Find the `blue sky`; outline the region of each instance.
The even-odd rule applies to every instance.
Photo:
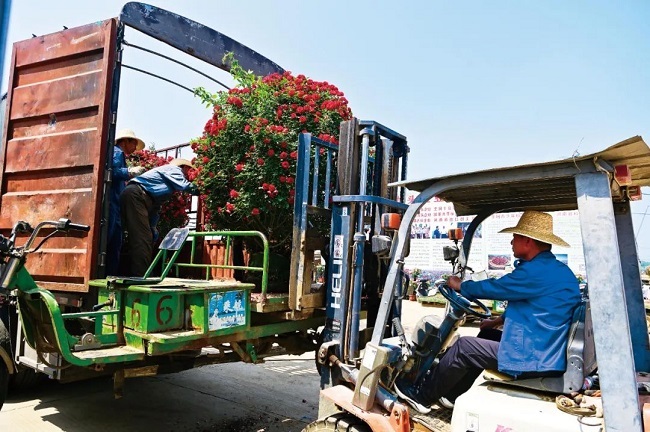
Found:
[[[650,143],[650,51],[646,45],[650,39],[650,2],[644,1],[460,1],[278,1],[274,2],[234,1],[155,1],[151,3],[201,22],[253,48],[289,70],[336,84],[346,95],[357,118],[376,120],[407,136],[410,144],[409,177],[413,179],[487,168],[568,157],[575,153],[588,154],[638,134]],[[127,70],[123,73],[117,127],[132,127],[148,143],[153,143],[159,148],[183,142],[199,135],[209,114],[191,94]],[[123,1],[60,1],[13,0],[8,42],[15,41],[119,15]],[[125,51],[125,63],[164,74],[191,88],[201,85],[218,90],[210,81],[133,50]],[[650,190],[645,189],[645,199],[633,207],[640,257],[650,261],[650,217],[642,218],[650,209]],[[132,31],[126,33],[126,40],[174,55],[173,51]],[[228,75],[192,60],[187,62],[229,83]]]

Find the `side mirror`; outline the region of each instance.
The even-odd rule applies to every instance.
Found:
[[[453,245],[454,246],[443,246],[443,257],[445,261],[449,261],[452,262],[456,260],[459,256],[459,250],[457,246]]]

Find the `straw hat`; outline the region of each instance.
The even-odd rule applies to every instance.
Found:
[[[500,233],[512,233],[517,234],[547,243],[567,247],[571,247],[568,243],[553,233],[553,220],[552,215],[543,212],[535,211],[525,211],[515,227],[506,228],[501,230]]]
[[[144,141],[136,136],[133,130],[129,129],[123,129],[117,133],[115,140],[116,145],[121,139],[133,139],[137,141],[136,152],[144,149],[145,145]]]
[[[170,161],[169,164],[181,167],[182,166],[187,166],[194,169],[195,168],[189,160],[180,158],[177,158]]]

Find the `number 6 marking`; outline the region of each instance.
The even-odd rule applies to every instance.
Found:
[[[171,321],[172,317],[172,309],[166,306],[162,308],[162,304],[164,300],[170,299],[173,297],[170,295],[166,295],[161,297],[157,304],[156,311],[156,318],[159,325],[167,324]],[[161,315],[163,311],[166,311],[168,314],[167,320],[163,321]]]

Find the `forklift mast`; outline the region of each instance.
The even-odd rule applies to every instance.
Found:
[[[342,361],[350,363],[359,357],[361,308],[363,299],[367,306],[367,327],[372,328],[379,307],[380,293],[386,275],[391,238],[381,228],[380,219],[383,212],[402,212],[408,207],[404,202],[405,189],[388,187],[390,183],[405,179],[409,149],[405,137],[376,122],[353,119],[342,123],[338,156],[337,193],[332,199],[332,219],[331,234],[327,264],[326,321],[321,340],[333,346],[334,354]],[[393,314],[400,316],[400,310],[394,307]],[[402,289],[399,283],[398,290]]]

